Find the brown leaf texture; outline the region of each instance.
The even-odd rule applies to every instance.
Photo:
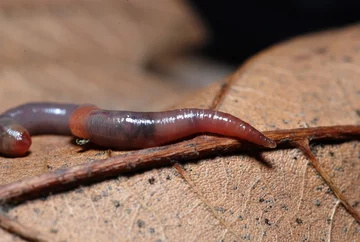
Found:
[[[159,0],[157,5],[148,1],[86,0],[71,1],[41,0],[34,1],[18,0],[16,1],[0,1],[0,79],[6,83],[0,90],[2,109],[34,100],[44,100],[60,102],[96,103],[104,108],[142,110],[165,108],[169,104],[176,103],[182,96],[183,87],[172,83],[159,75],[146,70],[148,66],[165,55],[174,55],[183,49],[201,44],[205,34],[201,25],[197,18],[182,1]],[[177,31],[179,24],[184,32]],[[155,98],[160,96],[164,99]]]
[[[260,152],[247,152],[198,160],[188,163],[179,159],[174,166],[152,169],[120,176],[68,191],[28,201],[7,209],[6,215],[25,226],[40,232],[52,241],[240,241],[356,241],[360,234],[360,226],[352,215],[347,211],[301,151],[295,148]],[[225,81],[225,84],[217,83],[178,104],[174,107],[201,107],[214,108],[236,115],[262,131],[336,125],[360,125],[360,83],[358,79],[360,67],[360,26],[353,26],[347,28],[329,31],[293,39],[273,47],[254,57]],[[66,168],[107,158],[109,153],[103,150],[83,150],[70,142],[72,138],[53,136],[34,137],[30,156],[14,159],[0,158],[0,185],[46,173],[61,168]],[[356,211],[360,213],[360,145],[358,139],[339,142],[312,143],[311,147],[322,168],[340,190],[346,200]],[[114,107],[113,101],[117,91],[113,88],[109,94],[99,93],[95,98],[106,107]],[[75,93],[65,97],[59,94],[59,99],[81,102],[86,94],[77,89]],[[0,230],[1,241],[22,241],[3,230]],[[41,89],[40,94],[43,99],[56,100],[57,96],[51,96],[52,92]],[[10,101],[1,96],[1,110],[9,107]],[[9,90],[12,86],[8,82],[4,89]],[[112,156],[124,152],[111,152]]]

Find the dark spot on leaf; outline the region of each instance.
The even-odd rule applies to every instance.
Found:
[[[155,234],[155,229],[151,227],[150,229],[149,227],[149,232],[153,234],[154,232]]]
[[[112,202],[115,208],[117,208],[121,206],[120,202],[117,200],[112,200]]]
[[[265,223],[266,224],[270,226],[272,224],[268,221],[270,220],[266,218],[264,219]]]
[[[58,233],[58,230],[53,228],[49,230],[51,231],[50,232],[55,234]]]
[[[316,156],[318,152],[318,147],[312,144],[311,143],[310,148],[312,153]]]
[[[289,122],[289,121],[282,119],[282,121],[284,124],[288,124]]]
[[[322,186],[317,186],[316,189],[318,191],[322,191]]]
[[[291,159],[296,160],[297,160],[297,157],[295,156]]]
[[[264,200],[265,199],[261,198],[259,200],[260,204],[262,202],[264,202]]]
[[[320,206],[321,205],[320,201],[316,199],[317,200],[314,200],[315,207],[316,206]]]
[[[243,221],[243,217],[240,215],[239,214],[238,219],[241,221]]]
[[[242,239],[245,240],[251,240],[250,234],[246,234],[242,236]]]
[[[166,180],[171,180],[171,176],[169,175],[167,175]]]
[[[318,118],[317,117],[313,118],[310,122],[311,124],[316,125],[318,121]]]
[[[331,157],[334,157],[334,152],[330,151],[329,154]]]
[[[330,187],[328,187],[326,191],[327,194],[332,193],[332,191]]]
[[[141,220],[137,220],[137,225],[140,229],[141,228],[145,227],[145,222]]]
[[[298,224],[302,224],[303,222],[300,218],[296,218],[296,223]]]
[[[357,108],[356,113],[360,118],[360,109],[358,109]]]
[[[94,203],[95,202],[99,201],[102,197],[101,195],[94,195],[96,196],[92,196],[91,199]]]
[[[222,207],[216,207],[215,210],[220,212],[223,213],[225,212],[225,209]]]
[[[148,179],[149,184],[154,184],[155,182],[155,178],[154,177],[150,177],[152,178]]]
[[[237,190],[239,188],[237,186],[233,186],[233,190]]]
[[[340,172],[344,172],[344,167],[342,166],[338,166],[340,167],[336,167],[335,170]]]
[[[281,206],[284,210],[288,211],[288,207],[284,204],[281,204]]]
[[[344,56],[343,59],[343,61],[347,63],[351,63],[353,60],[351,56]]]
[[[254,219],[258,221],[260,219],[257,217]]]
[[[359,205],[359,201],[355,201],[352,206],[353,207],[357,207]]]

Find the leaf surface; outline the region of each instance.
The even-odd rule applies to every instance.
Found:
[[[246,240],[262,241],[355,241],[360,235],[360,226],[340,203],[300,150],[296,149],[276,150],[258,154],[264,162],[255,158],[257,154],[241,153],[184,163],[170,167],[153,169],[108,180],[40,199],[36,199],[16,206],[7,213],[10,217],[47,235],[55,241],[238,241]],[[359,72],[360,68],[360,27],[356,26],[319,33],[286,41],[261,53],[250,60],[223,83],[217,83],[180,102],[174,107],[193,107],[214,108],[237,116],[261,130],[269,130],[336,125],[359,124],[360,92]],[[89,150],[85,151],[71,143],[70,137],[41,136],[34,137],[30,156],[14,159],[0,158],[0,185],[59,169],[106,158],[108,154],[102,150]],[[337,143],[312,144],[312,150],[323,168],[353,207],[360,213],[360,143],[356,140]],[[32,88],[29,95],[38,95],[39,99],[83,101],[86,90],[70,88],[65,92],[49,91],[52,87],[43,80],[38,83],[45,89]],[[122,89],[111,88],[110,92],[99,92],[92,102],[98,102],[106,107],[122,107],[114,104],[113,100],[123,100],[116,93]],[[9,103],[27,100],[4,94],[1,99],[2,110]],[[0,237],[7,241],[21,240],[0,229]],[[6,83],[3,90],[12,90],[13,85]],[[27,83],[31,89],[30,82],[22,81],[21,86]],[[65,82],[70,79],[65,76]]]

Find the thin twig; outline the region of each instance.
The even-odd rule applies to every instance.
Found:
[[[24,199],[37,196],[47,192],[52,192],[91,181],[115,176],[125,172],[131,172],[141,169],[149,169],[158,166],[163,166],[172,164],[174,160],[179,160],[184,161],[194,159],[198,159],[207,156],[221,153],[227,153],[246,148],[250,145],[234,139],[211,136],[199,136],[192,139],[166,146],[135,151],[106,159],[80,165],[66,169],[60,170],[4,185],[0,186],[0,203],[18,202]],[[292,142],[303,140],[313,140],[353,138],[360,136],[360,126],[334,126],[330,127],[321,127],[272,131],[264,132],[265,135],[274,140],[280,145],[294,146]],[[263,149],[261,146],[257,148]]]
[[[42,194],[67,189],[74,186],[96,180],[103,180],[109,177],[118,175],[125,172],[131,172],[140,169],[149,169],[157,166],[161,166],[173,164],[177,160],[185,161],[192,159],[198,159],[207,156],[221,153],[227,153],[249,148],[247,143],[232,139],[213,136],[199,136],[192,139],[166,146],[135,151],[101,160],[92,163],[84,164],[70,168],[56,171],[27,179],[0,186],[0,204],[20,202],[25,199],[33,198]],[[312,153],[308,146],[308,142],[316,140],[355,139],[360,137],[360,126],[333,126],[331,127],[322,127],[272,131],[264,132],[265,135],[277,142],[278,148],[283,147],[299,147],[311,161],[314,167],[333,191],[343,205],[356,220],[360,223],[360,214],[350,206],[326,173],[322,171],[321,167]],[[26,227],[13,220],[7,218],[4,214],[0,214],[0,227],[31,241],[46,241],[43,235],[36,231]],[[257,147],[259,150],[265,148]]]
[[[15,234],[29,241],[39,242],[43,242],[50,241],[50,240],[46,238],[39,232],[35,230],[29,228],[19,223],[14,220],[7,217],[4,213],[0,211],[0,227],[6,230],[11,233]]]
[[[297,141],[293,143],[304,153],[304,154],[310,161],[313,166],[326,183],[331,189],[340,202],[357,221],[360,222],[360,215],[347,201],[339,189],[334,183],[331,179],[329,175],[324,171],[323,170],[320,164],[312,152],[309,146],[309,142],[306,140],[302,140],[304,141]]]

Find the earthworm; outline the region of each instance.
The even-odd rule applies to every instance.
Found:
[[[31,144],[30,135],[41,134],[48,134],[73,135],[82,139],[88,140],[97,145],[104,147],[124,150],[145,148],[158,146],[173,142],[198,133],[211,133],[244,140],[270,148],[276,147],[276,142],[268,138],[249,124],[232,115],[214,110],[190,108],[159,112],[138,112],[105,110],[92,105],[84,105],[49,103],[28,103],[9,110],[0,115],[0,153],[10,156],[21,156],[26,154]]]

